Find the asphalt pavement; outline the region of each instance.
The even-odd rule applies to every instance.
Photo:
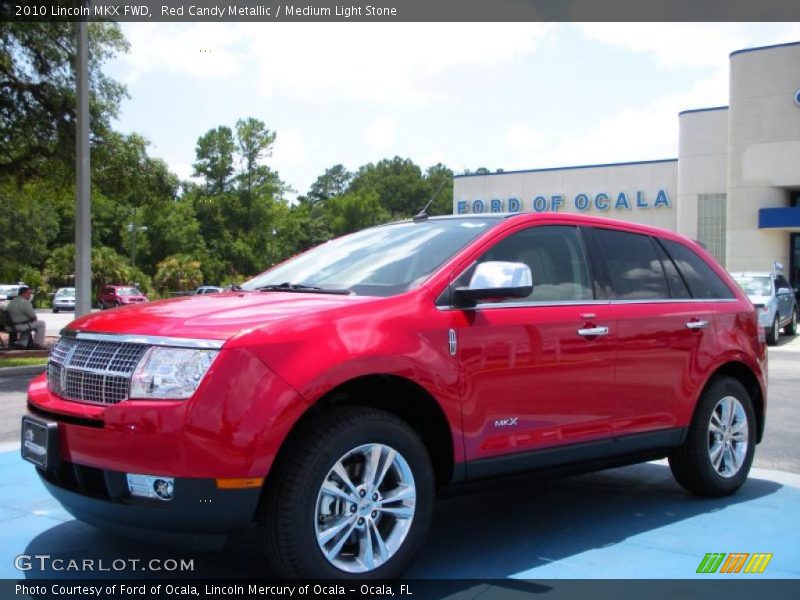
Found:
[[[780,347],[770,349],[769,403],[765,439],[758,447],[749,480],[738,494],[724,499],[701,499],[686,494],[674,481],[665,460],[552,481],[521,477],[494,483],[471,493],[452,496],[437,502],[432,530],[423,550],[408,573],[408,577],[484,579],[637,578],[683,579],[725,577],[718,574],[697,574],[698,567],[707,552],[766,552],[774,555],[762,575],[738,574],[727,577],[800,579],[800,549],[795,532],[800,531],[800,453],[796,442],[800,421],[797,409],[800,385],[800,338],[783,338]],[[154,531],[154,546],[132,542],[76,521],[47,494],[32,467],[19,458],[19,418],[24,412],[27,377],[0,375],[0,506],[0,578],[57,578],[104,577],[246,578],[271,576],[261,557],[259,532],[254,528],[232,536],[223,552],[207,553],[173,549],[157,545],[159,535]],[[139,561],[113,573],[69,572],[50,568],[21,571],[15,567],[16,557],[23,554],[49,554],[52,558]],[[165,573],[142,570],[149,560],[184,559],[192,564],[191,570]]]

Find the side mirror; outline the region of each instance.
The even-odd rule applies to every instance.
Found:
[[[487,299],[498,300],[508,298],[524,298],[530,295],[533,289],[532,275],[529,267],[523,263],[495,261],[488,261],[478,264],[467,287],[456,288],[453,292],[456,305],[461,306],[467,306],[474,305],[476,301]]]
[[[788,295],[792,294],[792,290],[788,288],[782,287],[777,290],[777,295]]]

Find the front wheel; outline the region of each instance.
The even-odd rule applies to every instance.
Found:
[[[728,377],[718,377],[712,381],[701,396],[697,406],[684,443],[670,454],[669,463],[674,476],[680,485],[689,491],[702,496],[717,497],[731,494],[738,490],[746,480],[753,460],[756,438],[755,415],[748,392],[740,382]]]
[[[52,312],[55,314],[58,314],[59,313],[59,309],[55,308],[54,307]]]
[[[267,484],[267,496],[260,516],[268,561],[281,576],[324,579],[369,578],[398,578],[422,547],[431,520],[434,494],[434,476],[429,456],[417,433],[402,420],[384,411],[361,407],[346,407],[324,412],[304,425],[293,438]]]
[[[796,335],[797,331],[797,324],[798,318],[797,307],[795,307],[792,312],[792,316],[789,324],[784,328],[784,332],[788,335],[792,336]]]

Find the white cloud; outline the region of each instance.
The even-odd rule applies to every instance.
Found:
[[[552,25],[537,23],[480,24],[476,23],[442,24],[424,23],[283,23],[279,25],[262,23],[145,24],[133,23],[124,25],[124,31],[131,43],[132,52],[122,60],[129,70],[123,77],[128,83],[146,74],[161,71],[180,73],[202,78],[224,78],[242,73],[253,79],[254,88],[263,96],[283,96],[306,100],[324,100],[331,95],[371,102],[420,103],[437,96],[431,89],[436,77],[455,69],[496,65],[535,51],[553,29]]]
[[[367,144],[376,149],[383,150],[391,147],[395,142],[397,135],[397,124],[392,118],[384,116],[376,119],[367,126],[364,136]]]
[[[299,164],[305,160],[306,156],[306,151],[305,136],[301,130],[289,128],[282,128],[278,133],[275,141],[272,158],[269,162],[273,163],[279,170],[285,166]]]
[[[582,23],[577,26],[588,39],[616,46],[639,53],[645,53],[653,55],[658,65],[664,67],[716,67],[726,62],[731,52],[748,47],[795,41],[800,37],[800,24],[794,23],[777,24],[729,23]]]
[[[507,130],[505,136],[505,143],[507,148],[513,151],[523,151],[528,152],[534,150],[541,150],[543,142],[543,136],[528,124],[523,122],[518,122],[512,124]]]
[[[133,83],[141,77],[157,72],[165,72],[169,74],[184,74],[203,79],[214,79],[234,77],[240,74],[245,66],[241,59],[240,38],[237,32],[238,26],[219,26],[213,23],[201,23],[190,25],[167,23],[124,23],[123,31],[131,46],[131,51],[120,58],[124,71],[122,78],[126,83]]]

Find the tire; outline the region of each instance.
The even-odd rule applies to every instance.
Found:
[[[767,344],[770,346],[775,346],[779,343],[780,333],[780,327],[778,315],[776,314],[771,328],[767,332]]]
[[[344,407],[323,412],[304,424],[292,438],[265,486],[266,495],[259,515],[267,560],[281,577],[325,579],[390,579],[398,577],[420,551],[430,525],[434,495],[434,476],[429,456],[420,438],[405,422],[387,412],[365,407]],[[374,489],[364,476],[369,455],[377,457],[375,472],[384,476],[371,479],[380,483]],[[404,489],[402,500],[386,501],[383,496]],[[334,469],[348,477],[350,487],[335,473]],[[325,522],[337,522],[326,528]]]
[[[743,385],[738,380],[728,377],[717,377],[711,381],[700,397],[684,443],[669,455],[669,464],[675,478],[682,487],[698,496],[717,497],[729,495],[737,491],[747,479],[754,455],[756,436],[755,416],[750,397]],[[730,420],[726,418],[726,405],[732,409]],[[718,434],[712,432],[712,427],[716,427]],[[717,455],[720,461],[715,466]]]
[[[797,332],[797,324],[798,318],[797,307],[795,307],[792,312],[792,316],[789,324],[784,327],[784,333],[787,335],[794,336]]]
[[[116,308],[120,307],[121,305],[122,304],[118,301],[115,301],[114,306]]]
[[[54,307],[52,311],[54,314],[58,314],[59,313],[59,309],[55,308]]]

